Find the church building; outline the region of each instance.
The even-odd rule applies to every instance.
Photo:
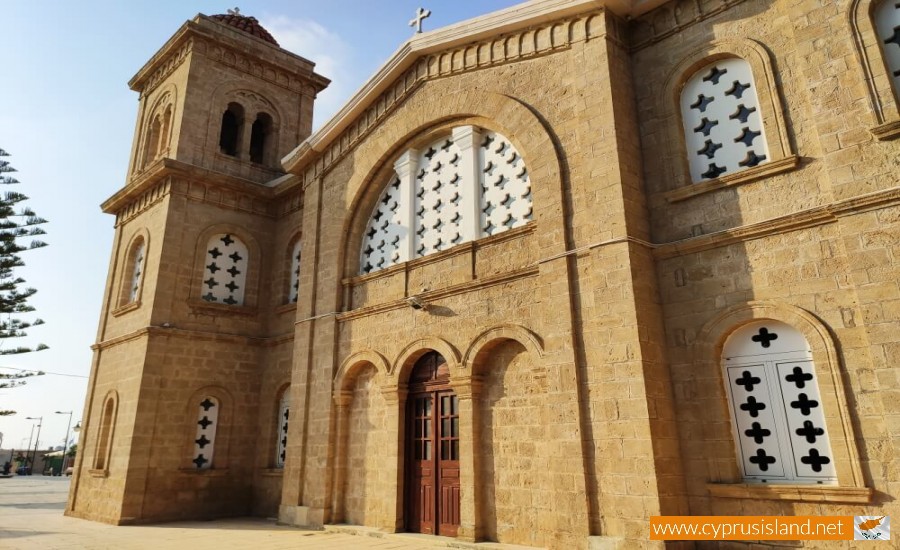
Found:
[[[83,429],[66,515],[119,525],[242,516],[276,517],[281,523],[316,528],[337,525],[548,548],[662,548],[666,543],[648,540],[650,515],[900,515],[900,3],[891,0],[534,0],[444,28],[413,34],[336,114],[313,134],[313,101],[330,83],[313,62],[286,50],[253,18],[238,12],[196,17],[182,25],[128,83],[139,97],[134,141],[125,185],[101,205],[115,220],[115,235],[85,406]]]

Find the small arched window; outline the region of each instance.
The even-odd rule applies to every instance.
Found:
[[[196,428],[192,463],[199,469],[210,469],[213,465],[216,435],[218,426],[219,410],[219,401],[213,397],[207,396],[198,404]]]
[[[144,153],[144,165],[150,164],[154,160],[157,158],[158,154],[159,143],[162,135],[162,123],[161,116],[158,114],[152,118],[146,138]]]
[[[299,289],[299,284],[301,253],[301,244],[299,236],[294,243],[291,250],[290,270],[289,291],[289,303],[295,303],[298,301]]]
[[[94,461],[94,470],[106,470],[108,466],[112,438],[114,430],[116,407],[116,399],[114,395],[109,395],[104,402]]]
[[[769,160],[769,153],[763,128],[756,88],[749,63],[739,58],[726,58],[710,63],[696,71],[686,83],[681,94],[681,110],[685,141],[692,181],[697,182],[713,179],[759,165]]]
[[[251,127],[250,151],[250,161],[261,164],[267,164],[269,159],[269,150],[272,146],[273,121],[271,116],[266,113],[260,112],[257,116]]]
[[[276,468],[283,468],[285,463],[288,432],[288,426],[290,410],[290,388],[287,388],[282,392],[279,404],[278,415],[276,419],[277,433],[275,464]]]
[[[146,249],[144,237],[140,237],[134,241],[129,251],[126,265],[128,269],[127,285],[124,290],[122,303],[125,304],[134,302],[138,300],[143,279],[145,261]]]
[[[249,255],[247,247],[239,238],[231,234],[216,234],[208,241],[204,266],[203,280],[201,286],[201,298],[205,301],[230,305],[242,305],[244,301]]]
[[[241,137],[243,132],[244,116],[244,109],[240,104],[232,102],[228,106],[222,116],[222,120],[219,143],[220,150],[223,154],[235,157],[239,155]]]
[[[730,335],[723,348],[723,363],[725,379],[741,466],[746,479],[767,482],[820,483],[835,483],[837,479],[833,456],[827,430],[818,381],[809,346],[801,332],[784,323],[765,319],[745,325]]]
[[[527,224],[532,218],[531,184],[524,160],[510,141],[499,133],[467,126],[454,129],[452,134],[435,141],[422,150],[408,150],[395,162],[395,172],[378,201],[368,223],[361,251],[360,273],[370,273],[400,263],[442,251],[461,243],[500,233]]]
[[[900,100],[900,3],[895,0],[882,0],[875,8],[873,13],[875,28],[888,72],[892,82],[895,96]]]

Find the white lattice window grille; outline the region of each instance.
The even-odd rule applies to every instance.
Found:
[[[196,427],[196,438],[194,441],[193,463],[197,469],[208,469],[212,468],[214,456],[214,452],[217,428],[217,421],[219,414],[219,403],[215,398],[207,396],[199,403]]]
[[[499,134],[469,126],[454,128],[451,135],[442,137],[421,150],[409,149],[394,163],[395,173],[380,197],[369,220],[361,249],[360,273],[369,273],[416,258],[427,256],[463,243],[521,226],[533,219],[530,181],[524,160],[508,139]]]
[[[289,390],[285,390],[282,395],[279,406],[279,414],[277,419],[278,425],[278,438],[276,444],[276,454],[275,465],[279,468],[283,468],[285,463],[288,432],[288,427],[290,408]]]
[[[134,245],[132,257],[132,268],[128,298],[128,302],[134,302],[137,298],[139,293],[144,267],[145,245],[143,239]]]
[[[686,148],[693,183],[715,178],[759,165],[770,159],[763,127],[755,85],[750,65],[741,58],[727,58],[707,65],[696,72],[686,83],[681,94],[681,109]]]
[[[245,244],[238,238],[231,234],[220,234],[212,237],[209,241],[207,247],[203,279],[201,287],[201,298],[206,301],[231,305],[243,305],[248,263],[248,250]]]
[[[876,32],[881,47],[888,72],[893,84],[895,96],[900,97],[900,3],[896,0],[882,0],[874,12],[874,17]]]
[[[835,484],[837,479],[816,375],[809,346],[800,332],[785,323],[767,320],[752,323],[737,330],[728,338],[723,351],[725,378],[739,456],[745,479],[768,482]]]
[[[300,262],[301,258],[301,244],[299,238],[293,245],[291,253],[290,278],[289,291],[289,302],[294,303],[298,302],[299,288]]]

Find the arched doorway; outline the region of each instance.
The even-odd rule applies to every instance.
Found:
[[[407,531],[456,537],[460,521],[459,432],[459,402],[449,383],[449,368],[445,360],[439,353],[433,351],[427,353],[416,362],[409,379],[409,390],[406,415],[406,479],[405,520]]]

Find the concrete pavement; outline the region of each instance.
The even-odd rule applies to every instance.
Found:
[[[277,525],[269,519],[244,518],[198,522],[182,522],[144,526],[113,526],[63,516],[70,480],[63,477],[16,477],[0,480],[0,548],[8,550],[36,550],[113,549],[117,550],[166,549],[210,550],[251,548],[255,550],[306,549],[359,549],[404,550],[443,548],[449,547],[493,550],[517,548],[512,546],[489,543],[471,544],[447,538],[410,534],[385,534],[369,529],[338,525],[325,531],[312,531]]]

